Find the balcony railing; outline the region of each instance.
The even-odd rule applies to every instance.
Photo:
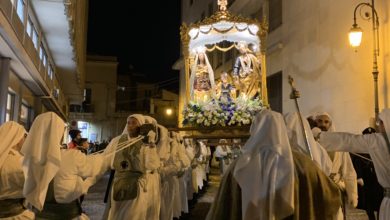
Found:
[[[72,113],[94,113],[94,106],[93,104],[89,104],[77,105],[74,104],[70,105],[70,107],[69,111]]]

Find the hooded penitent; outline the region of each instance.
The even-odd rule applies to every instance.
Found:
[[[294,200],[293,196],[294,190],[294,171],[292,155],[285,124],[281,114],[268,110],[263,110],[256,115],[253,121],[250,131],[250,137],[245,145],[242,149],[243,154],[238,160],[233,173],[234,177],[240,186],[242,191],[242,214],[243,220],[254,219],[260,219],[264,220],[273,219],[282,219],[292,214],[294,209]]]
[[[289,137],[291,147],[297,151],[305,154],[309,156],[309,153],[306,145],[305,136],[302,129],[301,123],[298,116],[298,112],[293,112],[295,113],[290,113],[285,116],[285,119]],[[319,143],[315,141],[310,129],[309,123],[306,119],[302,117],[307,137],[307,140],[311,149],[311,152],[313,156],[313,160],[318,164],[320,168],[325,174],[329,175],[332,167],[332,162],[329,157],[326,151]]]
[[[0,170],[9,152],[12,148],[13,147],[18,144],[26,133],[26,131],[23,126],[15,122],[11,121],[3,124],[0,128],[0,138],[1,142],[0,149]]]
[[[23,166],[25,177],[25,183],[23,193],[27,201],[39,210],[42,210],[46,195],[49,183],[53,179],[60,167],[61,160],[60,143],[64,133],[65,125],[64,121],[56,114],[52,112],[48,112],[37,116],[37,117],[33,123],[28,136],[24,144],[21,151],[24,155]]]

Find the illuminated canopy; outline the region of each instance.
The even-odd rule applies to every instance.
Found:
[[[216,23],[208,25],[203,25],[198,28],[194,28],[190,29],[189,34],[190,38],[189,49],[191,52],[195,49],[202,46],[206,45],[215,44],[224,41],[232,42],[236,42],[245,41],[246,43],[256,45],[258,49],[260,43],[259,38],[257,35],[259,28],[257,25],[253,24],[241,23],[237,23],[223,20]]]
[[[183,23],[180,29],[185,75],[185,97],[179,108],[181,112],[185,112],[191,100],[190,94],[190,90],[193,89],[190,84],[191,67],[196,60],[196,56],[197,52],[206,50],[210,52],[216,49],[223,52],[227,52],[232,49],[239,49],[239,45],[243,42],[261,64],[261,82],[259,86],[260,93],[259,95],[261,103],[255,107],[260,107],[269,106],[268,103],[266,76],[266,68],[265,47],[264,43],[268,32],[268,23],[265,16],[260,24],[257,20],[231,14],[227,10],[227,0],[218,0],[219,10],[211,16],[200,21],[189,25]],[[184,113],[179,115],[179,124],[184,123]],[[186,115],[185,119],[190,120],[190,116]],[[223,42],[229,42],[227,45]],[[248,99],[248,103],[252,101]]]
[[[187,37],[188,41],[188,52],[192,53],[199,47],[203,47],[207,45],[213,45],[223,41],[226,41],[236,43],[243,41],[257,48],[261,47],[260,46],[260,36],[259,38],[260,25],[257,20],[248,19],[240,16],[236,16],[231,14],[227,11],[217,11],[214,15],[199,22],[191,25],[189,27],[183,26],[182,29],[185,33],[182,33],[182,39]],[[184,37],[183,34],[188,35]]]

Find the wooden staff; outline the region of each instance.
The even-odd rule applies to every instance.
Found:
[[[298,102],[298,98],[300,97],[299,91],[295,88],[294,80],[289,74],[288,79],[289,79],[289,83],[291,86],[292,92],[291,90],[290,99],[295,99],[295,104],[298,114],[299,119],[304,136],[304,138],[307,150],[308,150],[311,160],[313,160],[313,157],[311,147],[308,140],[308,136],[306,130],[305,130],[303,121],[300,110]]]

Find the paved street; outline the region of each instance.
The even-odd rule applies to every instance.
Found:
[[[209,186],[204,194],[198,199],[198,203],[191,209],[190,214],[181,218],[181,220],[204,220],[218,190],[219,185],[221,177],[219,176],[218,169],[213,168],[210,177]],[[101,220],[104,212],[105,206],[103,199],[107,184],[109,176],[107,173],[98,183],[91,188],[89,193],[86,197],[82,205],[84,210],[91,220]],[[348,220],[366,220],[368,219],[364,211],[355,209],[353,210],[349,210]]]
[[[92,220],[101,220],[105,209],[105,203],[103,203],[103,200],[107,184],[109,177],[109,173],[107,173],[101,180],[90,189],[88,194],[86,195],[85,199],[82,204],[83,209],[90,218]]]

